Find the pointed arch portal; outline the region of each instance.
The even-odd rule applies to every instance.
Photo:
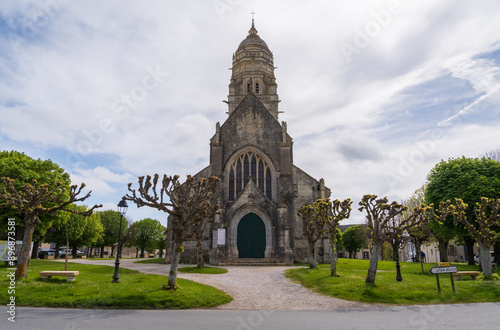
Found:
[[[266,242],[266,231],[264,223],[260,217],[253,213],[249,213],[241,219],[238,225],[237,234],[237,245],[239,258],[265,258]]]

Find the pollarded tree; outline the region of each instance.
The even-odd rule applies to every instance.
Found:
[[[400,235],[409,228],[415,226],[416,222],[425,220],[425,217],[420,217],[420,220],[416,220],[422,213],[426,211],[426,208],[420,207],[415,208],[412,217],[405,219],[401,219],[397,225],[393,227],[393,219],[400,216],[403,212],[407,210],[406,206],[402,205],[395,201],[389,204],[386,197],[377,200],[377,195],[364,195],[359,203],[361,212],[366,211],[368,237],[371,242],[370,260],[368,272],[366,279],[366,283],[374,283],[377,269],[381,245],[390,239],[392,235]]]
[[[492,264],[490,256],[490,248],[500,237],[500,233],[494,230],[500,227],[500,199],[490,199],[483,196],[480,203],[477,203],[475,208],[474,208],[476,220],[478,227],[474,227],[467,219],[466,212],[467,205],[460,199],[456,199],[456,210],[454,214],[455,224],[459,221],[463,223],[477,240],[480,250],[480,265],[485,276],[490,277],[492,276]]]
[[[340,221],[344,220],[349,218],[351,210],[352,201],[348,199],[341,201],[337,199],[332,202],[332,208],[331,212],[332,216],[328,218],[328,221],[326,222],[325,233],[329,238],[329,242],[331,249],[332,253],[331,260],[331,276],[340,276],[337,272],[337,264],[338,260],[337,253],[337,243],[340,230],[338,228]]]
[[[299,207],[297,212],[303,221],[303,235],[308,240],[309,254],[309,264],[311,269],[317,268],[316,252],[315,247],[316,242],[325,234],[326,224],[331,221],[330,211],[332,207],[332,202],[328,199],[319,199],[314,202],[313,205],[303,205]]]
[[[202,243],[204,238],[204,233],[208,225],[213,223],[217,220],[216,217],[219,207],[219,205],[207,205],[203,212],[198,215],[201,219],[194,225],[195,229],[194,237],[196,238],[197,242],[197,268],[200,269],[204,267],[204,262],[203,247]]]
[[[366,226],[364,225],[355,225],[347,228],[342,235],[342,246],[349,254],[349,258],[353,258],[353,256],[366,246],[368,245],[368,240]]]
[[[177,271],[180,255],[183,250],[183,244],[185,240],[191,236],[189,231],[190,227],[198,223],[201,219],[200,214],[204,216],[209,208],[213,207],[210,201],[217,188],[220,179],[214,176],[207,179],[203,178],[197,179],[189,175],[184,183],[180,183],[178,179],[179,175],[171,176],[164,175],[161,181],[158,174],[154,174],[154,178],[148,175],[145,180],[144,176],[138,178],[139,186],[138,191],[131,189],[132,183],[129,183],[128,188],[131,194],[127,194],[124,198],[136,203],[137,207],[148,206],[154,208],[172,215],[170,223],[173,239],[173,248],[170,269],[168,279],[168,285],[170,289],[176,289],[176,283]],[[161,187],[158,187],[159,180]]]
[[[51,189],[48,184],[37,184],[36,180],[33,180],[32,184],[27,184],[21,189],[16,189],[14,182],[11,178],[2,178],[3,185],[0,189],[0,207],[11,207],[22,214],[24,216],[25,230],[22,246],[18,258],[17,267],[15,275],[16,281],[26,276],[32,238],[36,225],[40,223],[39,215],[46,214],[54,214],[58,211],[62,211],[84,215],[91,215],[94,209],[103,205],[95,205],[91,208],[83,212],[70,208],[71,203],[82,202],[91,196],[91,190],[84,197],[78,197],[85,186],[84,182],[79,187],[76,185],[71,186],[69,193],[58,183]]]

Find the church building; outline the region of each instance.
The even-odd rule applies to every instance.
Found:
[[[248,35],[239,45],[232,59],[232,71],[227,102],[228,116],[222,125],[217,121],[214,135],[210,140],[210,164],[195,176],[204,177],[216,176],[220,178],[218,202],[222,211],[217,220],[206,233],[205,250],[211,264],[274,263],[291,264],[295,261],[306,261],[308,256],[307,242],[302,235],[302,220],[297,214],[297,209],[302,205],[313,202],[319,198],[329,198],[330,192],[322,180],[316,180],[293,163],[293,141],[287,130],[287,123],[279,121],[279,101],[273,55],[265,41],[261,39],[252,19],[252,24]],[[185,251],[181,256],[181,262],[196,262],[196,241],[187,241],[185,245]],[[324,247],[319,247],[319,261]],[[327,244],[324,253],[328,255]]]

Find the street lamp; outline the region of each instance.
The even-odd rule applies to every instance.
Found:
[[[113,277],[112,283],[119,283],[119,266],[120,262],[119,259],[121,255],[120,247],[121,239],[122,223],[123,215],[126,213],[128,206],[125,200],[122,199],[117,205],[118,211],[120,214],[120,221],[118,237],[117,253],[115,265],[115,269]]]
[[[403,280],[402,277],[400,269],[399,256],[399,242],[396,236],[396,228],[394,216],[392,220],[393,224],[394,240],[395,251],[394,251],[396,259],[396,269],[397,273],[396,280],[399,282]]]

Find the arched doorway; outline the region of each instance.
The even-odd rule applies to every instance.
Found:
[[[264,223],[260,217],[253,213],[248,213],[239,221],[237,232],[237,245],[239,258],[265,258],[266,240],[266,232]]]

